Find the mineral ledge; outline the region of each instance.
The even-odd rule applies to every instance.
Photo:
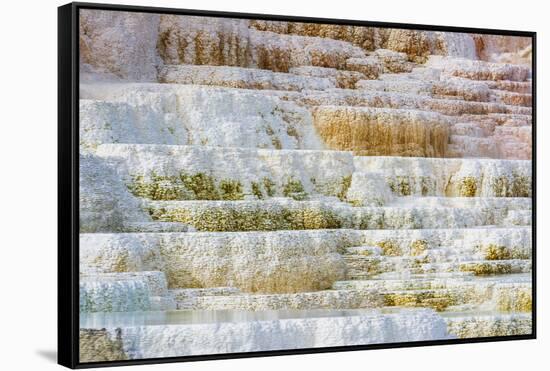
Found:
[[[346,26],[81,10],[80,33],[81,60],[80,113],[80,358],[82,362],[445,339],[526,334],[531,333],[531,150],[531,94],[530,39],[511,37]]]

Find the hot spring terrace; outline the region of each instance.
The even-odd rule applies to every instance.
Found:
[[[108,17],[84,17],[80,96],[80,350],[81,362],[205,354],[527,334],[531,333],[532,287],[532,121],[531,70],[521,63],[528,50],[489,57],[469,35],[345,27],[337,32],[329,25],[305,25],[274,22],[140,15],[140,22],[110,22]],[[118,32],[107,32],[113,24],[121,24],[124,36],[145,29],[152,39],[134,40],[120,64],[116,58],[96,58],[93,51],[107,53]]]

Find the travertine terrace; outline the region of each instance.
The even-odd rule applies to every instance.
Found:
[[[526,334],[531,333],[531,210],[532,206],[531,39],[512,37],[346,26],[81,10],[80,31],[80,358],[82,362],[445,339]]]

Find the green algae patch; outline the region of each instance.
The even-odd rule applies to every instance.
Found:
[[[258,199],[264,199],[264,196],[259,183],[257,182],[251,182],[251,191],[254,196]]]
[[[495,178],[491,183],[491,187],[495,197],[531,197],[531,178],[529,177],[515,174],[510,177],[504,177],[504,176]]]
[[[230,231],[264,231],[287,230],[326,229],[336,229],[341,228],[342,224],[337,215],[329,210],[314,207],[296,208],[279,207],[275,208],[266,208],[260,205],[253,207],[242,208],[237,205],[223,204],[225,205],[215,205],[198,208],[150,208],[149,212],[154,221],[179,222],[191,225],[198,230],[215,232]]]
[[[462,263],[459,268],[461,272],[471,272],[477,275],[484,275],[507,274],[512,274],[512,268],[510,263],[504,263],[506,262],[492,264],[485,262],[472,262],[470,263]]]
[[[531,177],[523,176],[514,174],[511,189],[511,197],[531,197],[532,181]]]
[[[302,182],[298,180],[291,177],[287,181],[283,186],[283,194],[285,197],[289,197],[295,200],[299,201],[307,199],[308,196],[304,189]]]
[[[384,229],[385,225],[384,218],[383,214],[373,212],[367,208],[361,208],[359,212],[354,215],[353,216],[352,228],[363,230],[376,229]]]
[[[410,294],[406,293],[400,293],[398,294],[394,293],[384,294],[384,302],[385,306],[396,306],[413,307],[417,305],[418,301],[417,295]]]
[[[476,178],[472,177],[466,177],[461,179],[459,186],[459,195],[463,197],[473,197],[475,196],[477,192],[478,186]]]
[[[239,181],[227,179],[221,181],[219,186],[221,199],[226,200],[240,200],[244,199],[243,188],[242,190],[242,185]]]
[[[455,305],[456,299],[447,292],[427,291],[414,291],[410,292],[392,292],[384,294],[384,303],[386,306],[409,307],[431,308],[437,311],[444,311],[448,306]]]
[[[501,246],[493,244],[486,245],[488,246],[483,247],[485,260],[507,260],[512,258],[512,254],[510,250],[510,249],[505,246]]]
[[[343,177],[341,183],[341,188],[337,195],[337,196],[341,201],[345,201],[346,199],[347,193],[350,187],[351,187],[352,177],[353,176],[349,175]]]
[[[510,186],[508,179],[509,178],[503,177],[498,177],[492,180],[491,186],[493,193],[496,197],[505,197],[509,193],[508,190]]]
[[[439,312],[443,311],[449,306],[454,305],[454,301],[452,298],[448,297],[435,297],[431,298],[427,298],[421,301],[419,306],[422,307],[428,307],[433,309]]]
[[[153,172],[147,178],[143,175],[136,175],[127,187],[134,196],[157,201],[190,200],[240,200],[244,199],[243,186],[239,181],[231,179],[223,179],[218,183],[214,177],[201,172],[193,174],[189,174],[183,172],[176,176],[158,175]]]
[[[485,260],[492,261],[515,259],[530,259],[531,257],[530,249],[527,249],[521,246],[507,246],[492,243],[488,244],[482,244],[475,246],[476,250],[482,254]]]
[[[186,189],[179,181],[178,177],[172,176],[162,176],[152,173],[149,180],[146,180],[143,175],[138,175],[134,177],[132,182],[128,187],[131,193],[137,197],[146,198],[153,200],[177,200],[186,199],[188,196]]]
[[[428,242],[425,240],[416,240],[411,243],[410,250],[410,254],[413,256],[418,256],[424,254],[428,248]]]
[[[275,196],[275,184],[270,178],[266,177],[265,176],[262,180],[263,185],[266,192],[269,197],[271,197]]]
[[[378,246],[382,249],[383,253],[383,255],[390,256],[399,256],[403,255],[403,252],[398,242],[394,240],[385,240],[377,243],[377,247]]]
[[[197,173],[192,175],[184,173],[180,173],[180,178],[185,187],[191,191],[195,195],[194,199],[201,200],[219,200],[220,196],[215,184],[215,179],[211,176],[204,173]]]
[[[363,205],[363,201],[355,199],[353,200],[347,200],[347,203],[354,207],[362,207]]]
[[[410,196],[411,194],[411,188],[410,181],[409,177],[405,176],[396,176],[395,179],[389,179],[388,181],[388,185],[393,193],[395,193],[402,196]]]
[[[532,294],[531,289],[519,288],[506,289],[502,288],[497,293],[496,306],[498,311],[505,312],[532,312]]]

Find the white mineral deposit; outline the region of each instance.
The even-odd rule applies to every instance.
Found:
[[[532,206],[531,49],[530,38],[364,27],[87,10],[80,10],[80,362],[85,362],[527,334],[531,333]]]

